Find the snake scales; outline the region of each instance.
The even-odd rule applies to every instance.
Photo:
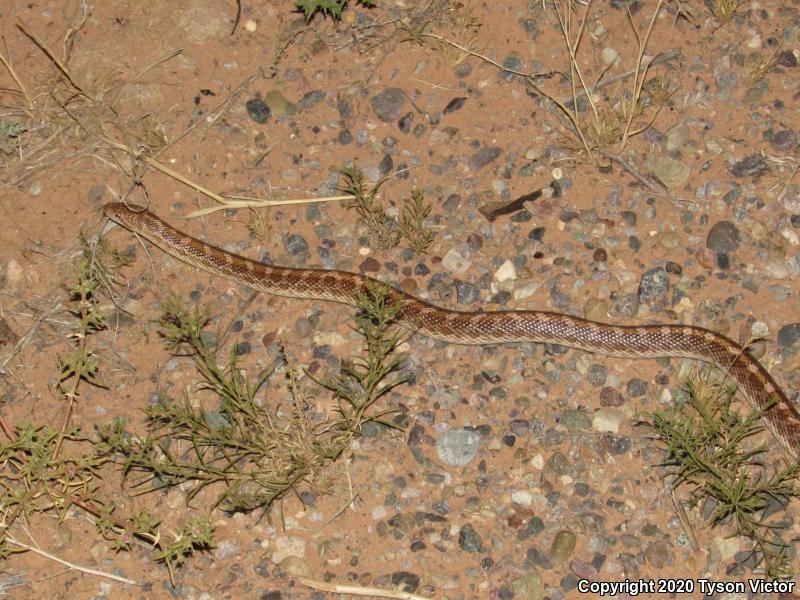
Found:
[[[510,342],[553,343],[604,355],[627,358],[683,357],[697,359],[715,366],[725,372],[755,409],[765,409],[774,398],[778,402],[766,411],[763,421],[775,436],[793,456],[800,458],[800,415],[768,373],[756,359],[729,338],[704,328],[678,325],[622,326],[608,325],[558,313],[539,311],[460,312],[435,306],[392,287],[390,299],[403,301],[397,320],[402,326],[430,337],[461,344],[490,344]],[[107,217],[158,246],[169,254],[189,264],[257,290],[270,294],[295,298],[323,300],[353,305],[370,277],[340,271],[270,266],[221,250],[180,232],[143,208],[129,207],[122,203],[109,203],[103,207]]]

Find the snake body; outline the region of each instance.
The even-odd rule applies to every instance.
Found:
[[[524,310],[514,311],[462,312],[436,306],[392,287],[388,299],[403,303],[396,321],[402,326],[430,337],[460,344],[481,345],[514,342],[553,343],[613,357],[634,358],[679,357],[697,359],[721,369],[738,387],[753,408],[765,411],[763,420],[772,433],[793,456],[800,458],[800,414],[758,360],[726,336],[700,327],[675,325],[619,326],[596,322],[560,313]],[[263,264],[209,245],[172,227],[147,210],[111,202],[103,208],[106,216],[132,232],[143,237],[176,258],[214,274],[269,294],[294,298],[321,300],[354,305],[372,278],[348,272],[305,268],[290,268]]]

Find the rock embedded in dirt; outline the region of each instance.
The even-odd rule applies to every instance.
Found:
[[[407,100],[405,92],[399,88],[388,88],[372,97],[371,103],[373,110],[378,118],[384,122],[391,122],[398,118]]]

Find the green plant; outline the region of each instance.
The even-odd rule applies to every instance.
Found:
[[[0,152],[9,155],[19,151],[22,145],[21,139],[23,134],[27,132],[28,130],[26,125],[13,121],[9,121],[4,119],[0,119]]]
[[[415,252],[425,253],[433,239],[433,232],[425,226],[424,221],[431,211],[431,205],[425,201],[422,190],[413,189],[410,197],[405,199],[400,222],[389,216],[377,198],[377,193],[388,178],[382,179],[367,189],[364,173],[357,167],[345,167],[342,171],[345,181],[342,191],[355,197],[353,206],[358,213],[360,222],[369,230],[371,239],[378,250],[384,251],[394,247],[404,238]]]
[[[431,212],[431,205],[425,201],[423,192],[417,189],[413,189],[410,197],[404,203],[399,227],[401,234],[408,242],[412,250],[418,254],[422,254],[426,253],[428,248],[433,241],[434,235],[432,231],[424,225],[424,221]]]
[[[66,519],[68,509],[77,508],[92,516],[99,533],[111,542],[115,550],[129,550],[137,539],[157,551],[157,559],[164,562],[172,579],[174,566],[181,565],[192,551],[212,545],[210,523],[204,528],[202,519],[191,519],[178,527],[171,543],[159,530],[159,521],[144,511],[132,516],[119,516],[116,504],[107,498],[100,487],[100,469],[110,461],[109,457],[92,445],[93,441],[70,424],[73,407],[80,398],[83,383],[103,388],[99,375],[100,364],[90,344],[93,335],[107,326],[99,305],[101,291],[111,288],[116,270],[128,261],[127,256],[109,247],[102,237],[93,244],[80,234],[81,254],[75,266],[75,278],[69,289],[68,311],[75,319],[70,336],[74,347],[59,361],[58,389],[66,402],[65,416],[60,428],[23,422],[13,427],[0,417],[0,427],[5,438],[0,445],[0,558],[19,552],[38,549],[16,539],[13,530],[20,516],[29,522],[34,515],[55,513],[60,520]]]
[[[331,16],[336,19],[340,19],[343,10],[348,0],[296,0],[295,5],[304,12],[306,19],[309,20],[318,12]],[[359,3],[365,6],[372,7],[377,4],[377,0],[358,0]]]
[[[354,166],[345,168],[341,171],[346,183],[340,190],[353,196],[355,200],[353,206],[356,210],[362,224],[366,226],[377,249],[382,251],[396,246],[400,238],[400,233],[394,220],[386,212],[376,197],[380,187],[389,179],[385,177],[367,189],[366,179],[362,170]]]
[[[763,515],[772,501],[785,502],[800,495],[795,481],[800,473],[800,460],[776,469],[769,468],[762,459],[766,446],[753,446],[750,439],[762,429],[760,419],[767,408],[741,417],[732,407],[733,390],[725,389],[723,383],[711,383],[708,378],[697,377],[689,381],[685,400],[664,411],[654,412],[652,423],[666,449],[666,455],[662,464],[671,470],[673,489],[688,485],[691,499],[696,503],[711,499],[715,507],[709,519],[712,525],[732,523],[737,533],[749,539],[767,577],[776,578],[789,576],[791,569],[787,557],[788,543],[780,537],[781,529]]]
[[[143,475],[134,485],[155,489],[189,483],[187,502],[206,488],[216,490],[215,505],[232,511],[267,510],[272,502],[304,482],[324,492],[326,484],[322,469],[345,452],[365,421],[378,420],[384,415],[369,415],[369,409],[380,396],[407,380],[407,376],[398,372],[405,357],[395,353],[398,338],[390,332],[400,306],[391,302],[388,289],[369,288],[360,295],[359,305],[365,313],[357,318],[357,324],[367,341],[367,357],[363,360],[343,361],[341,374],[334,382],[319,382],[334,392],[338,400],[338,418],[318,421],[301,388],[297,371],[289,369],[286,376],[289,395],[292,399],[290,409],[280,411],[260,397],[264,384],[274,375],[271,370],[263,371],[252,382],[238,364],[235,348],[226,363],[219,363],[219,350],[206,330],[211,317],[209,308],[188,309],[173,295],[162,306],[161,334],[175,353],[190,357],[201,377],[199,388],[210,391],[219,399],[218,408],[206,411],[195,408],[189,400],[177,401],[162,397],[158,403],[146,409],[150,433],[141,439],[126,432],[123,422],[115,421],[99,430],[99,450],[117,459],[126,474],[134,472]]]
[[[378,399],[395,387],[409,381],[410,373],[400,371],[407,355],[395,353],[402,336],[394,330],[394,322],[402,308],[402,300],[395,298],[389,286],[377,281],[367,283],[366,289],[362,290],[357,301],[360,312],[356,317],[356,325],[365,338],[367,345],[367,358],[357,357],[343,361],[339,376],[333,381],[314,380],[319,384],[333,392],[338,402],[338,411],[343,421],[335,426],[349,433],[348,443],[366,421],[377,421],[389,427],[394,426],[381,419],[387,412],[368,416],[367,411]]]
[[[67,402],[62,431],[66,430],[75,403],[80,397],[79,387],[84,381],[94,386],[105,387],[98,377],[98,364],[95,356],[89,345],[90,336],[106,327],[105,318],[99,308],[98,291],[109,288],[114,271],[128,262],[129,258],[118,251],[109,248],[104,238],[99,238],[93,246],[89,243],[81,231],[79,238],[81,249],[81,256],[75,267],[75,280],[69,290],[69,299],[68,311],[76,318],[70,338],[74,341],[74,347],[67,355],[60,359],[58,383],[58,388]],[[61,443],[59,440],[54,448],[57,455]]]

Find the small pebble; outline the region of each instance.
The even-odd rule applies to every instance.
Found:
[[[399,88],[388,88],[372,97],[371,105],[377,117],[382,121],[387,122],[391,122],[398,118],[407,100],[405,92]]]
[[[470,463],[476,456],[479,446],[480,440],[478,434],[473,431],[464,429],[451,429],[442,435],[436,442],[436,449],[440,460],[446,464],[452,466],[464,466]]]

